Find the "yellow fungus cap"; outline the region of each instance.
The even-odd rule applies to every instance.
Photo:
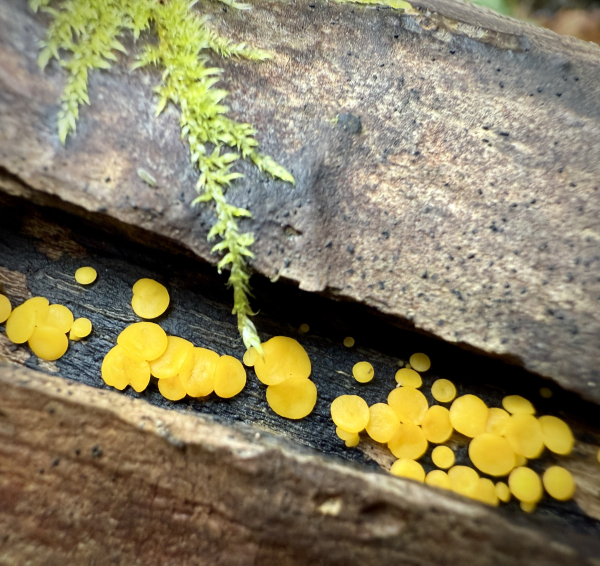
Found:
[[[355,342],[354,338],[352,337],[345,337],[343,341],[343,345],[348,348],[350,348],[354,346]]]
[[[557,454],[563,455],[567,455],[571,453],[573,447],[574,441],[573,433],[567,423],[557,417],[551,416],[541,416],[538,420],[541,427],[543,440],[546,447],[551,451]]]
[[[432,461],[438,468],[445,469],[451,468],[455,462],[455,456],[453,450],[446,446],[438,446],[432,450]]]
[[[304,323],[299,327],[299,331],[302,333],[308,333],[310,329],[309,325],[305,323]]]
[[[469,467],[460,465],[458,466],[454,466],[448,470],[448,474],[450,481],[452,491],[472,498],[479,484],[479,476],[475,470]]]
[[[429,485],[443,489],[450,490],[451,488],[450,480],[446,472],[439,470],[431,470],[425,478],[425,483]]]
[[[433,443],[440,444],[445,442],[451,437],[453,430],[452,426],[450,422],[449,411],[444,407],[438,405],[434,405],[429,408],[425,414],[421,425],[425,436],[428,441]]]
[[[454,429],[466,436],[472,438],[485,432],[489,413],[488,407],[482,400],[474,395],[468,394],[455,399],[450,408],[450,421]]]
[[[174,336],[167,336],[167,346],[162,355],[150,362],[150,367],[152,375],[160,379],[170,378],[178,375],[185,360],[187,355],[192,352],[194,347],[192,343],[180,337]]]
[[[506,483],[502,482],[497,482],[495,485],[496,494],[500,501],[507,503],[506,502],[510,501],[511,497],[510,489]]]
[[[272,410],[279,415],[285,418],[292,419],[300,419],[305,417],[311,413],[316,403],[317,397],[317,389],[314,383],[308,379],[304,378],[292,378],[278,384],[268,386],[266,393],[267,401]]]
[[[527,414],[516,414],[511,416],[505,432],[505,436],[516,454],[529,458],[537,458],[541,453],[544,446],[541,426],[538,420],[533,415]]]
[[[508,483],[511,492],[518,500],[528,503],[537,503],[541,498],[543,494],[542,483],[537,473],[527,467],[517,467],[509,474]]]
[[[365,383],[369,382],[373,379],[374,375],[374,368],[369,362],[365,361],[357,362],[353,367],[352,372],[355,379],[360,383]]]
[[[37,326],[28,341],[29,346],[36,356],[47,361],[53,361],[58,359],[64,355],[68,348],[68,340],[65,334],[56,328],[47,326]]]
[[[483,433],[474,438],[469,445],[469,456],[472,462],[480,471],[492,476],[501,476],[508,475],[515,466],[516,459],[514,451],[508,441],[504,438],[500,436],[488,433]]]
[[[369,436],[377,442],[384,443],[390,441],[399,428],[400,424],[398,417],[394,411],[387,404],[381,403],[373,404],[369,409],[370,413],[370,419],[366,429]]]
[[[22,305],[15,308],[11,313],[6,322],[6,332],[7,336],[13,343],[20,344],[27,342],[33,333],[35,326],[35,311]]]
[[[340,428],[341,427],[336,427],[336,434],[341,440],[346,441],[352,441],[359,435],[356,433],[351,433]]]
[[[545,399],[550,399],[553,395],[553,393],[551,389],[547,387],[541,387],[539,391],[541,397]]]
[[[456,388],[452,382],[446,379],[437,379],[433,384],[431,388],[431,392],[433,397],[439,402],[446,403],[453,401],[456,396]]]
[[[219,358],[216,366],[214,378],[214,390],[217,395],[222,398],[229,398],[233,397],[242,391],[246,383],[246,372],[241,362],[232,356],[224,355]]]
[[[552,466],[545,471],[542,478],[544,487],[550,496],[560,501],[567,501],[573,497],[575,490],[575,482],[571,473],[563,467],[557,466]]]
[[[145,360],[125,354],[123,362],[123,369],[128,382],[136,392],[140,393],[148,387],[150,380],[150,364]]]
[[[185,390],[181,383],[178,375],[175,375],[174,377],[159,379],[158,383],[158,387],[161,394],[167,399],[171,401],[178,401],[184,398],[186,394]]]
[[[422,456],[427,451],[428,443],[422,430],[418,425],[410,422],[406,423],[401,423],[396,432],[388,443],[388,447],[394,456],[398,458],[407,458],[416,460]]]
[[[396,476],[414,480],[421,482],[425,481],[425,473],[423,467],[419,463],[407,458],[402,458],[394,462],[392,466],[391,465],[390,473]]]
[[[78,283],[84,285],[88,285],[94,282],[97,277],[97,273],[95,269],[91,267],[80,267],[75,273],[75,278]]]
[[[368,405],[361,397],[354,395],[344,395],[335,399],[331,405],[331,413],[332,419],[336,425],[346,431],[351,432],[358,433],[365,429],[369,422],[370,417],[370,413]]]
[[[410,356],[409,361],[411,368],[419,372],[424,372],[430,369],[431,365],[430,359],[426,354],[420,353],[416,353]]]
[[[417,388],[421,387],[422,383],[422,379],[420,375],[413,369],[402,368],[397,371],[395,375],[395,379],[397,383],[403,386],[408,386],[412,387]]]
[[[520,505],[521,510],[527,513],[532,513],[535,511],[536,507],[536,503],[531,503],[522,501],[521,500]]]
[[[4,323],[8,318],[11,314],[12,308],[10,301],[5,295],[0,294],[0,323]]]
[[[486,425],[486,432],[502,436],[505,434],[509,422],[510,416],[508,412],[503,409],[493,407],[489,409],[488,417]]]
[[[413,387],[400,387],[391,391],[388,396],[388,404],[397,414],[401,422],[405,423],[410,422],[417,424],[421,424],[428,408],[428,403],[426,397],[420,391]]]
[[[534,415],[536,411],[530,401],[521,396],[517,395],[511,395],[503,398],[502,403],[505,410],[512,414],[529,414]]]
[[[134,323],[124,329],[117,338],[117,343],[130,355],[139,357],[147,361],[151,361],[160,357],[166,351],[168,344],[167,335],[161,327],[154,323],[148,322]]]
[[[275,336],[262,345],[263,351],[263,356],[257,356],[254,363],[254,370],[259,380],[266,385],[275,385],[291,378],[308,378],[311,373],[311,363],[307,353],[303,347],[295,340],[291,338],[282,336]]]
[[[78,339],[86,337],[91,333],[92,329],[92,324],[90,320],[86,318],[77,318],[73,323],[71,327],[70,336],[71,339]]]
[[[44,317],[43,321],[35,319],[38,326],[47,326],[56,328],[65,334],[70,331],[74,320],[72,312],[66,306],[59,304],[49,305]]]
[[[215,373],[220,357],[216,352],[208,349],[198,347],[194,347],[190,352],[189,350],[179,371],[179,375],[180,381],[186,392],[186,394],[192,397],[203,397],[207,396],[213,392],[215,387]]]
[[[258,352],[255,348],[251,346],[244,354],[243,358],[243,362],[246,366],[250,367],[254,366],[256,360],[258,356]]]
[[[472,498],[483,503],[493,506],[499,506],[499,499],[496,493],[495,486],[493,482],[489,479],[485,478],[479,478],[479,481],[472,494]]]
[[[154,280],[145,278],[137,281],[133,287],[133,295],[131,303],[133,309],[136,314],[142,318],[147,319],[152,319],[156,318],[165,312],[168,307],[170,300],[169,294],[166,287]]]
[[[102,378],[106,384],[119,390],[123,390],[128,384],[128,380],[125,374],[124,365],[125,350],[120,345],[115,345],[104,357],[101,368],[101,374]]]

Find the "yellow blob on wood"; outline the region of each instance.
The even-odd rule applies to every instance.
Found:
[[[479,475],[475,470],[469,467],[460,465],[458,466],[453,466],[448,472],[452,491],[472,498],[479,484]]]
[[[190,397],[203,397],[207,396],[213,392],[215,387],[215,373],[220,357],[215,351],[199,347],[195,347],[187,353],[179,372],[180,381],[186,392]]]
[[[82,267],[76,270],[75,274],[75,278],[78,283],[82,285],[88,285],[94,282],[97,277],[97,273],[95,269],[91,267],[85,266],[87,267]]]
[[[574,442],[573,434],[568,424],[556,417],[552,416],[543,416],[538,419],[542,432],[543,441],[546,447],[551,451],[557,454],[563,455],[567,455],[571,453]]]
[[[516,454],[529,458],[538,458],[544,447],[542,430],[539,421],[533,415],[527,414],[516,414],[511,416],[505,432],[505,436]]]
[[[169,294],[166,288],[155,280],[144,278],[137,281],[133,287],[133,295],[131,303],[133,309],[136,314],[142,318],[147,319],[152,319],[156,318],[165,312],[168,307],[170,300]]]
[[[49,309],[49,302],[47,298],[41,297],[34,297],[24,302],[21,306],[26,309],[30,310],[34,312],[35,320],[35,325],[38,326],[44,325],[44,321],[45,321],[48,315]]]
[[[527,467],[517,467],[509,474],[508,483],[512,495],[521,501],[528,503],[537,503],[541,498],[543,494],[542,483],[537,473]]]
[[[450,490],[451,488],[450,480],[446,472],[439,470],[431,470],[425,478],[425,483],[429,485],[443,489]]]
[[[257,356],[254,363],[254,369],[259,380],[266,385],[275,385],[292,378],[308,378],[311,373],[311,362],[304,348],[295,340],[291,338],[282,336],[275,336],[262,345],[263,351],[263,356]]]
[[[351,433],[340,428],[341,427],[336,427],[336,435],[342,440],[346,442],[349,441],[354,441],[356,437],[357,438],[360,436],[356,433]]]
[[[501,476],[508,475],[515,466],[516,460],[514,451],[508,441],[504,438],[500,436],[488,433],[483,433],[474,438],[469,445],[469,456],[472,462],[480,471],[492,476]]]
[[[452,382],[446,379],[437,379],[433,384],[431,390],[432,395],[438,402],[447,403],[453,401],[456,396],[456,388]]]
[[[343,341],[343,345],[348,348],[350,348],[354,346],[355,342],[354,338],[352,337],[345,337]]]
[[[348,432],[358,433],[365,429],[369,422],[370,417],[370,413],[368,405],[361,397],[354,395],[344,395],[335,399],[331,405],[331,413],[332,419],[337,426]]]
[[[357,362],[353,367],[352,372],[355,379],[360,383],[365,383],[369,382],[373,379],[374,375],[374,368],[370,363],[365,361]]]
[[[158,383],[158,387],[161,394],[167,399],[171,401],[178,401],[184,398],[186,394],[185,390],[177,374],[174,377],[159,379]]]
[[[425,372],[430,369],[431,365],[430,359],[426,354],[420,353],[416,353],[410,356],[409,361],[411,368],[419,372]]]
[[[317,397],[317,389],[314,383],[308,379],[304,378],[292,378],[278,384],[269,386],[266,392],[267,401],[272,410],[279,415],[285,418],[292,419],[302,419],[311,413],[316,403]]]
[[[510,501],[511,497],[510,489],[506,483],[502,482],[497,482],[495,485],[496,494],[500,501],[507,503],[506,502]]]
[[[255,348],[251,346],[244,354],[243,358],[243,362],[246,366],[250,367],[254,366],[256,360],[258,356],[258,352]]]
[[[480,478],[478,483],[473,493],[472,498],[479,501],[492,506],[499,506],[499,499],[496,493],[495,486],[493,482],[489,479],[485,478]]]
[[[123,390],[129,383],[126,374],[125,376],[124,365],[125,351],[120,345],[115,345],[104,357],[101,368],[101,374],[102,378],[106,384],[119,390]]]
[[[531,503],[522,501],[521,500],[520,505],[521,510],[527,513],[533,513],[537,507],[536,503]]]
[[[8,318],[11,314],[12,308],[10,301],[5,295],[0,294],[0,323],[4,323]]]
[[[217,395],[222,398],[230,398],[240,393],[243,389],[246,383],[246,372],[241,362],[232,356],[224,355],[219,358],[217,363],[214,378],[214,390]]]
[[[557,466],[552,466],[545,471],[542,478],[544,487],[550,496],[560,501],[566,501],[572,498],[575,492],[575,482],[571,473],[563,467]]]
[[[498,435],[503,436],[508,425],[510,417],[509,413],[502,409],[493,407],[489,409],[488,418],[486,425],[486,432]]]
[[[395,379],[397,383],[403,386],[408,386],[412,387],[417,388],[421,387],[422,383],[422,379],[420,375],[413,369],[402,368],[397,371],[395,375]]]
[[[397,431],[388,443],[388,447],[394,456],[398,458],[406,458],[415,460],[421,457],[427,451],[428,443],[422,430],[418,425],[409,422],[400,424]]]
[[[450,408],[450,420],[453,428],[463,435],[472,438],[485,432],[489,413],[488,407],[482,400],[474,395],[468,394],[455,399]]]
[[[420,482],[424,482],[425,478],[425,472],[423,468],[419,463],[407,458],[401,458],[393,463],[390,470],[390,473],[396,476],[414,480]]]
[[[413,387],[400,387],[391,391],[388,396],[388,404],[397,414],[401,422],[405,423],[412,422],[416,424],[421,424],[428,408],[428,403],[426,397],[420,391]]]
[[[27,342],[33,333],[35,326],[35,311],[22,305],[15,308],[11,313],[6,322],[6,332],[7,336],[13,343],[20,344]]]
[[[135,391],[139,393],[143,391],[148,387],[150,380],[150,364],[145,360],[125,354],[123,362],[123,367],[125,375],[129,383]]]
[[[432,452],[432,460],[435,465],[439,468],[444,469],[449,469],[454,465],[455,461],[455,456],[453,450],[446,446],[437,446]]]
[[[65,334],[70,331],[74,320],[72,312],[66,306],[59,304],[51,304],[48,308],[43,321],[38,322],[36,321],[39,326],[47,326],[56,328]]]
[[[302,333],[308,333],[310,329],[309,325],[305,323],[304,323],[299,327],[299,331]]]
[[[425,414],[421,425],[425,436],[428,441],[436,444],[440,444],[446,442],[451,437],[453,430],[452,426],[450,422],[449,411],[444,407],[438,405],[434,405],[429,408]]]
[[[47,361],[53,361],[58,359],[64,355],[68,348],[68,340],[65,334],[60,330],[56,328],[48,326],[37,326],[28,341],[28,344],[32,351],[40,358]]]
[[[512,414],[529,414],[533,415],[536,413],[535,409],[530,401],[523,397],[518,395],[511,395],[503,398],[502,403],[505,410]]]
[[[387,404],[381,403],[373,404],[369,409],[370,413],[370,418],[366,430],[370,437],[377,442],[384,443],[390,441],[399,428],[400,424],[398,417],[394,411]]]
[[[90,320],[86,318],[77,318],[72,324],[69,337],[73,340],[78,340],[87,337],[91,333],[92,329],[92,324]]]
[[[542,387],[539,391],[541,397],[545,399],[549,399],[553,396],[553,392],[550,388],[546,387]]]
[[[159,379],[164,379],[173,377],[179,374],[187,355],[192,352],[194,347],[192,343],[180,337],[174,336],[167,336],[167,347],[161,356],[150,362],[150,367],[152,375]]]
[[[129,354],[143,359],[147,361],[153,361],[163,355],[168,345],[167,335],[159,325],[149,322],[134,323],[124,329],[117,338],[117,343]]]

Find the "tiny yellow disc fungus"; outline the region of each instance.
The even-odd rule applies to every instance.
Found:
[[[387,404],[381,403],[373,404],[369,409],[370,413],[370,419],[366,429],[369,436],[377,442],[384,443],[390,441],[399,428],[400,424],[398,417],[394,411]]]
[[[390,473],[396,476],[415,480],[423,483],[425,479],[425,472],[421,464],[411,459],[406,458],[402,458],[398,460],[391,466]]]
[[[258,358],[258,353],[256,349],[255,348],[251,346],[244,354],[243,358],[243,362],[246,366],[250,367],[254,366],[257,356]]]
[[[116,345],[107,353],[103,360],[101,368],[101,376],[106,384],[119,390],[123,390],[129,383],[126,374],[125,376],[124,365],[125,351],[121,346]]]
[[[493,407],[489,409],[488,418],[486,425],[486,432],[498,435],[503,436],[508,425],[510,417],[509,413],[502,409]]]
[[[505,432],[505,437],[511,445],[516,454],[521,455],[527,458],[537,458],[541,453],[544,447],[542,431],[540,423],[533,415],[520,413],[511,416]]]
[[[292,378],[275,385],[268,386],[266,393],[267,402],[273,411],[284,418],[293,419],[302,419],[311,413],[316,403],[317,397],[317,389],[314,383],[308,379],[304,378]]]
[[[479,478],[479,481],[472,495],[473,499],[477,500],[486,504],[493,506],[499,506],[499,499],[496,493],[495,487],[494,483],[490,480],[486,478]]]
[[[336,434],[341,440],[346,441],[353,441],[356,437],[360,436],[356,433],[351,433],[344,430],[339,427],[336,427]]]
[[[448,470],[448,474],[450,481],[452,491],[472,498],[479,484],[479,476],[475,470],[469,467],[460,465],[458,466],[454,466]]]
[[[430,369],[431,365],[430,359],[426,354],[420,353],[416,353],[410,356],[409,361],[411,368],[419,372],[425,372]]]
[[[56,328],[47,326],[37,326],[28,341],[28,344],[32,351],[40,358],[47,361],[53,361],[58,359],[64,355],[68,348],[68,340],[65,334]]]
[[[455,461],[455,456],[453,451],[449,447],[445,446],[438,446],[432,450],[432,460],[435,465],[439,468],[444,469],[449,469],[454,465]]]
[[[266,385],[275,385],[291,378],[309,378],[311,371],[311,363],[307,353],[303,347],[295,340],[291,338],[282,336],[275,336],[262,345],[263,351],[263,356],[257,356],[254,363],[254,369],[259,380]]]
[[[217,395],[222,398],[230,398],[240,393],[243,389],[246,383],[246,372],[241,362],[232,356],[224,355],[219,358],[216,367],[214,377],[214,390]]]
[[[55,328],[66,334],[71,328],[74,321],[73,315],[70,309],[60,304],[53,304],[49,306],[43,321],[35,322],[40,326],[47,326]]]
[[[527,513],[532,513],[535,511],[536,507],[536,503],[531,503],[522,501],[521,500],[520,505],[521,510]]]
[[[332,419],[337,426],[348,432],[358,433],[365,429],[369,422],[370,417],[370,413],[368,405],[361,397],[354,395],[344,395],[335,399],[331,405],[331,413]]]
[[[543,440],[546,447],[553,452],[562,455],[567,455],[571,453],[573,447],[574,441],[573,433],[567,423],[557,417],[551,416],[541,416],[538,420],[541,427]]]
[[[502,482],[497,482],[495,485],[496,494],[500,501],[507,503],[506,502],[510,501],[511,497],[510,489],[506,483]]]
[[[82,285],[88,285],[94,282],[97,277],[97,273],[95,269],[91,267],[80,267],[75,273],[75,278],[78,283]]]
[[[142,318],[147,319],[152,319],[156,318],[165,312],[168,307],[170,300],[169,294],[166,288],[155,280],[144,278],[137,281],[133,287],[133,295],[131,303],[133,309],[136,314]]]
[[[575,483],[572,474],[564,468],[559,466],[552,466],[545,471],[542,478],[544,487],[550,496],[560,501],[567,501],[573,497],[575,490]]]
[[[374,376],[374,368],[370,363],[365,361],[357,362],[353,367],[352,372],[355,379],[360,383],[366,383],[372,380]]]
[[[503,398],[502,404],[505,410],[512,414],[527,414],[534,415],[536,411],[531,402],[523,397],[518,395],[510,395]]]
[[[527,467],[517,467],[509,474],[508,483],[511,492],[518,500],[528,503],[537,503],[541,498],[543,494],[542,483],[537,473]]]
[[[422,430],[418,425],[409,422],[400,424],[397,431],[388,443],[388,447],[394,456],[398,458],[406,458],[415,460],[421,457],[427,451],[428,443]]]
[[[20,344],[28,341],[32,334],[35,328],[35,313],[32,309],[28,308],[24,305],[22,305],[15,308],[11,313],[6,322],[6,332],[7,336],[13,343]]]
[[[186,394],[185,390],[181,383],[178,375],[169,378],[159,379],[158,383],[158,387],[161,394],[167,399],[173,401],[178,401],[184,398]]]
[[[125,353],[123,361],[123,369],[128,382],[136,392],[140,393],[148,387],[151,375],[149,362],[140,358],[129,355]]]
[[[421,425],[425,436],[428,441],[436,444],[440,444],[446,442],[451,437],[453,430],[452,426],[450,422],[449,411],[444,407],[438,405],[434,405],[429,408],[425,414]]]
[[[432,486],[448,490],[452,489],[451,488],[450,480],[446,472],[439,470],[431,470],[425,478],[425,483]]]
[[[11,314],[12,308],[10,301],[5,295],[0,294],[0,323],[4,323],[8,318]]]
[[[345,443],[346,447],[351,448],[357,446],[360,440],[360,438],[358,434],[356,436],[350,440],[345,441]]]
[[[34,297],[24,302],[21,306],[25,309],[30,310],[34,313],[36,326],[41,326],[45,325],[45,321],[48,315],[49,309],[49,302],[47,298],[41,297]]]
[[[509,442],[503,437],[488,433],[483,433],[474,438],[469,445],[469,456],[474,465],[482,472],[492,476],[501,476],[508,475],[515,466],[515,454]]]
[[[350,348],[354,346],[355,342],[354,338],[352,337],[345,337],[343,341],[343,345],[348,348]]]
[[[167,336],[167,347],[161,356],[150,362],[151,374],[159,379],[170,378],[179,374],[184,361],[189,353],[193,352],[194,347],[192,343],[180,337],[174,336]]]
[[[446,379],[437,379],[433,384],[431,388],[431,392],[433,397],[439,402],[446,403],[453,401],[456,396],[456,388],[452,382]]]
[[[468,394],[455,399],[450,408],[450,420],[453,428],[463,435],[472,438],[485,432],[489,411],[485,403],[479,398],[474,395]]]
[[[309,325],[305,323],[304,323],[299,327],[299,331],[302,333],[308,333],[310,329]]]
[[[194,347],[193,350],[188,352],[179,372],[180,381],[187,394],[192,397],[203,397],[207,396],[213,392],[215,387],[215,373],[220,357],[216,352],[208,349],[198,347]]]
[[[553,395],[553,393],[551,389],[547,387],[541,387],[539,391],[541,397],[545,399],[550,399]]]
[[[167,335],[159,325],[149,322],[134,323],[124,329],[117,338],[117,343],[126,351],[133,356],[139,357],[147,361],[153,361],[163,355],[168,345]]]
[[[421,387],[422,383],[422,379],[420,375],[413,369],[402,368],[397,371],[395,375],[395,379],[397,383],[403,386],[408,386],[412,387],[417,388]]]
[[[90,320],[86,318],[79,318],[74,321],[72,325],[69,337],[73,340],[78,340],[82,338],[87,337],[91,332],[92,328],[92,324]]]
[[[401,422],[405,423],[410,422],[417,424],[421,424],[428,408],[428,403],[426,398],[422,392],[413,387],[400,387],[392,390],[388,396],[388,404],[397,414]]]

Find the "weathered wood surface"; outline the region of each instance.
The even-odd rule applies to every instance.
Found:
[[[600,48],[497,16],[478,8],[446,1],[417,2],[415,14],[399,14],[389,9],[324,2],[257,0],[251,12],[237,13],[208,4],[214,27],[272,51],[274,60],[262,64],[226,61],[223,83],[230,91],[233,115],[256,125],[262,147],[294,172],[297,188],[267,181],[249,167],[240,167],[246,176],[230,193],[231,200],[249,207],[256,216],[247,226],[257,233],[255,269],[262,274],[287,278],[304,289],[361,302],[443,339],[511,360],[595,401],[600,401],[600,276]],[[0,5],[0,162],[3,190],[38,197],[54,194],[65,202],[167,236],[213,262],[205,237],[213,216],[209,209],[189,210],[194,184],[185,146],[180,142],[174,109],[155,121],[151,88],[158,78],[149,72],[128,73],[135,46],[113,71],[91,76],[91,108],[83,109],[77,134],[63,150],[56,135],[56,103],[65,79],[55,64],[43,74],[36,68],[36,41],[44,35],[44,17],[34,17],[23,0],[7,0]],[[342,112],[361,118],[362,134],[356,134],[334,119]],[[141,166],[158,178],[159,188],[151,189],[136,176]]]

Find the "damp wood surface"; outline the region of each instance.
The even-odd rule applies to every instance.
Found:
[[[225,70],[220,84],[231,93],[227,102],[235,118],[255,124],[261,148],[289,169],[297,179],[296,187],[270,181],[245,164],[238,166],[245,175],[228,193],[228,199],[250,209],[255,217],[243,225],[256,233],[254,270],[269,277],[281,277],[311,292],[368,305],[415,329],[474,350],[507,359],[599,403],[600,399],[600,190],[600,47],[491,13],[475,6],[446,0],[414,2],[415,11],[400,13],[387,8],[330,2],[257,0],[250,11],[239,13],[206,2],[211,25],[235,39],[269,50],[274,58],[264,63],[213,60]],[[205,237],[215,217],[210,207],[191,210],[195,181],[173,107],[155,120],[152,88],[159,79],[152,71],[129,72],[138,48],[125,36],[128,51],[110,71],[90,75],[90,107],[82,108],[76,134],[61,148],[56,131],[56,114],[65,76],[54,62],[43,74],[37,67],[37,42],[45,35],[46,18],[32,14],[24,0],[7,0],[0,5],[0,190],[98,216],[101,222],[119,221],[172,239],[207,261],[216,262]],[[149,187],[136,173],[141,167],[156,179],[157,187]]]
[[[280,418],[267,407],[264,388],[250,368],[245,390],[233,399],[166,401],[152,383],[144,393],[119,393],[104,385],[100,375],[101,362],[123,328],[138,320],[131,308],[131,287],[141,277],[151,277],[168,286],[172,305],[157,321],[167,332],[240,360],[244,351],[229,305],[229,293],[213,268],[194,258],[188,251],[148,233],[138,233],[133,242],[127,225],[106,230],[78,217],[11,197],[0,197],[0,289],[15,304],[38,294],[92,320],[94,330],[88,339],[70,343],[68,352],[54,363],[39,361],[27,347],[10,344],[0,324],[0,364],[0,382],[0,502],[0,522],[8,536],[0,542],[0,565],[22,564],[22,557],[31,557],[32,564],[64,563],[65,557],[105,564],[120,556],[123,563],[162,564],[179,556],[179,564],[214,564],[214,555],[224,556],[224,564],[376,564],[385,559],[426,565],[448,563],[448,555],[466,564],[548,564],[591,563],[600,553],[600,494],[598,489],[600,430],[597,407],[519,369],[391,325],[381,315],[360,305],[333,302],[284,284],[256,278],[256,299],[263,307],[255,320],[262,340],[281,334],[298,339],[308,351],[319,396],[314,412],[300,422]],[[578,487],[574,501],[559,504],[546,497],[532,516],[523,513],[516,502],[495,509],[388,475],[393,458],[383,446],[363,438],[356,449],[347,449],[337,437],[330,415],[331,400],[342,394],[360,394],[371,404],[387,400],[398,365],[416,351],[428,352],[434,367],[424,375],[423,391],[431,404],[430,386],[437,377],[455,382],[459,395],[472,392],[497,407],[505,394],[521,394],[532,400],[540,414],[555,414],[570,423],[577,441],[572,456],[557,458],[548,454],[530,463],[539,473],[552,464],[564,465],[574,474]],[[359,385],[352,376],[352,366],[359,360],[369,360],[375,368],[374,380]],[[82,264],[96,268],[99,279],[88,288],[77,284],[72,275]],[[455,433],[450,443],[460,464],[469,464],[466,438]],[[540,386],[552,386],[555,395],[546,401],[538,394]],[[432,470],[431,445],[422,461],[426,471]],[[434,548],[427,540],[444,532],[444,543]],[[357,344],[349,350],[342,345],[344,336],[353,336]],[[76,539],[83,541],[75,554],[69,554]],[[311,327],[306,335],[297,330],[303,322]],[[102,529],[91,529],[101,516]]]

